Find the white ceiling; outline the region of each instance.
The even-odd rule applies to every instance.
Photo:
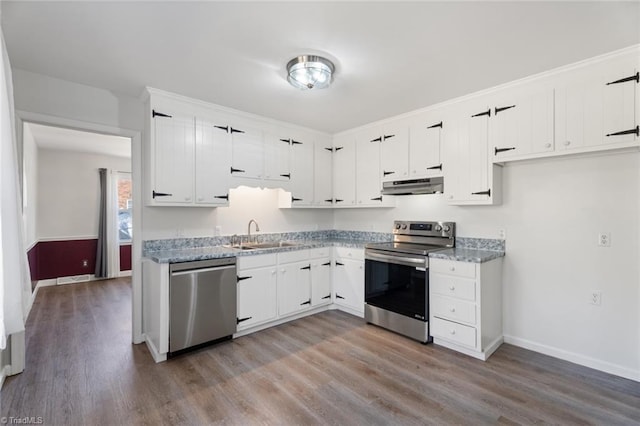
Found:
[[[128,138],[69,129],[31,123],[24,123],[28,130],[32,135],[38,147],[42,149],[70,151],[131,158],[131,140]]]
[[[568,2],[484,2],[480,1],[414,2],[202,2],[141,1],[137,2],[2,2],[2,25],[12,66],[18,68],[138,97],[146,85],[332,133],[402,113],[607,52],[640,43],[640,1]],[[335,84],[328,89],[311,92],[298,91],[286,83],[285,65],[290,58],[307,53],[321,54],[336,62]]]

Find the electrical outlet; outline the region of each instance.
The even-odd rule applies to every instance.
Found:
[[[82,259],[82,267],[84,267],[84,268],[88,267],[88,260],[84,259],[83,261]]]
[[[500,228],[498,231],[498,238],[504,240],[506,239],[506,230],[504,228]]]
[[[611,242],[611,238],[610,233],[606,232],[602,232],[598,234],[598,246],[603,247],[610,247]]]
[[[600,306],[602,302],[602,292],[600,291],[592,291],[590,294],[590,298],[589,303],[593,305]]]

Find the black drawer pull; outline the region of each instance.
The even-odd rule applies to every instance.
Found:
[[[638,137],[640,137],[640,126],[636,126],[636,127],[637,128],[633,129],[612,133],[605,135],[608,137],[613,136],[617,136],[630,134],[634,134]]]
[[[383,199],[381,195],[380,197],[372,198],[371,197],[371,201],[378,201],[382,202]]]
[[[172,118],[172,116],[167,114],[161,113],[154,110],[152,110],[152,118],[155,118],[156,116],[161,117]]]
[[[217,199],[222,199],[229,200],[229,195],[227,194],[223,195],[215,196],[213,197]]]
[[[440,165],[429,167],[427,167],[427,170],[441,170],[442,172],[442,164],[438,164]]]
[[[479,192],[475,192],[471,194],[473,195],[484,195],[491,196],[491,191],[489,188],[488,190]]]
[[[155,190],[153,191],[152,192],[152,198],[161,197],[173,196],[172,195],[171,193],[166,193],[156,192]]]
[[[242,276],[237,276],[237,282],[239,282],[243,280],[250,279],[252,278],[252,276],[248,276],[240,277]]]
[[[336,261],[336,263],[335,261],[336,266],[344,266],[344,264]]]
[[[508,151],[517,149],[515,148],[517,147],[499,148],[495,147],[494,150],[494,155],[496,155],[499,153]]]
[[[236,173],[245,173],[245,170],[241,169],[237,169],[232,167],[230,168],[231,174]]]
[[[383,176],[387,176],[388,175],[393,174],[396,172],[392,171],[383,171]]]
[[[241,324],[239,323],[252,319],[252,317],[246,317],[244,318],[237,318],[237,324]]]
[[[300,306],[309,305],[311,304],[311,300],[310,299],[300,304]]]
[[[341,296],[337,294],[336,294],[336,299],[343,299],[345,298]]]
[[[321,298],[324,299],[322,300],[327,299],[331,298],[331,294],[328,295]]]

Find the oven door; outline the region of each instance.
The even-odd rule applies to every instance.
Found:
[[[365,254],[365,303],[392,312],[423,321],[428,321],[428,257],[422,256],[414,256],[406,254],[398,254],[370,249],[366,249]]]

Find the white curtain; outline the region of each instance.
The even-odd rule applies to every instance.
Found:
[[[0,302],[0,349],[4,349],[6,344],[6,336],[24,330],[25,315],[31,294],[30,276],[23,235],[23,227],[21,211],[21,194],[19,190],[17,150],[15,132],[12,77],[3,34],[0,29],[0,39],[2,51],[0,73],[0,217]]]

